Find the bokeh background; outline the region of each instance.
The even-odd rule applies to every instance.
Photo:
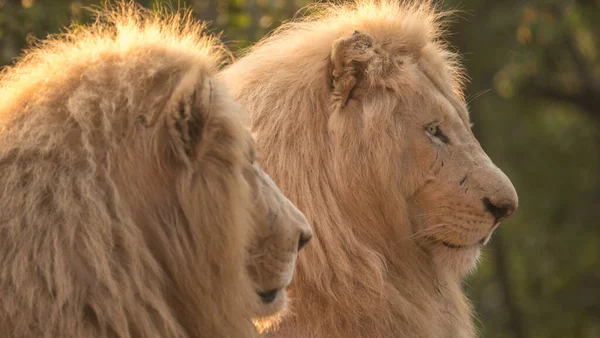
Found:
[[[600,0],[446,0],[442,3],[434,0],[443,8],[460,10],[452,24],[447,38],[462,55],[471,79],[467,91],[475,133],[490,156],[511,178],[519,193],[521,206],[516,215],[502,225],[486,249],[479,269],[464,285],[477,309],[478,321],[483,337],[497,338],[578,337],[600,338],[600,35]],[[225,33],[222,38],[235,52],[257,40],[311,1],[304,0],[138,0],[140,4],[150,8],[164,2],[175,8],[190,6],[199,19],[212,21],[211,30]],[[83,23],[92,20],[87,6],[102,4],[96,0],[0,0],[0,65],[11,65],[30,42],[59,31],[73,21]]]

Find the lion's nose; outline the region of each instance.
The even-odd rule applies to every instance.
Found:
[[[308,230],[301,231],[299,238],[298,245],[298,251],[299,251],[311,240],[312,236],[312,232],[310,229],[306,229]]]
[[[495,220],[495,225],[508,217],[516,211],[517,207],[517,202],[513,200],[509,199],[504,199],[495,201],[495,200],[488,198],[483,198],[483,202],[486,209],[488,211],[494,216]]]

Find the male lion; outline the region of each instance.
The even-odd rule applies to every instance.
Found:
[[[212,77],[224,55],[224,48],[203,32],[203,27],[185,15],[160,16],[125,3],[104,13],[94,25],[76,28],[70,33],[49,39],[27,53],[22,60],[2,74],[0,92],[0,192],[0,337],[250,337],[258,335],[251,318],[271,315],[286,307],[285,287],[290,282],[298,249],[310,239],[311,231],[305,218],[281,193],[256,164],[252,138],[240,122],[241,109]]]
[[[291,290],[297,300],[291,309],[295,316],[282,323],[275,335],[290,337],[470,337],[475,335],[471,319],[471,308],[461,290],[460,279],[475,266],[480,251],[500,222],[517,209],[517,195],[510,181],[487,157],[471,131],[466,104],[461,93],[461,73],[453,55],[440,40],[443,14],[436,13],[429,5],[390,0],[359,0],[352,3],[319,5],[309,17],[286,24],[252,48],[250,52],[220,74],[241,104],[251,111],[249,122],[265,169],[285,193],[305,214],[315,229],[316,239],[300,259]]]

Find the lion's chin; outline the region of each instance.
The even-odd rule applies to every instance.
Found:
[[[488,233],[488,234],[483,237],[477,241],[467,244],[460,244],[453,242],[436,238],[437,237],[428,237],[428,240],[435,245],[440,245],[445,247],[448,249],[461,250],[479,248],[486,245],[489,241],[494,231],[499,225],[499,223],[495,223],[492,227]]]
[[[258,332],[262,334],[277,329],[278,326],[283,317],[287,314],[288,306],[288,297],[285,288],[277,291],[272,300],[268,297],[269,302],[264,302],[264,297],[260,296],[261,301],[252,321]]]
[[[280,289],[276,290],[272,290],[267,292],[257,292],[259,300],[258,307],[255,313],[257,318],[266,318],[277,315],[281,313],[286,311],[288,306],[288,298],[287,293],[285,289]]]
[[[486,237],[474,243],[468,244],[458,244],[446,241],[436,240],[430,239],[425,245],[424,249],[431,254],[436,266],[447,273],[458,277],[462,277],[470,273],[476,268],[481,252],[481,248],[489,238],[487,235]]]
[[[476,267],[480,257],[482,243],[481,241],[474,244],[457,247],[449,247],[443,244],[437,245],[432,251],[436,265],[440,268],[452,274],[458,274],[458,276],[463,277],[473,271]]]
[[[451,250],[466,250],[480,247],[485,245],[490,238],[491,234],[489,234],[484,237],[474,242],[468,243],[466,244],[458,243],[446,240],[439,239],[428,235],[426,242],[431,246],[436,247],[444,247]]]
[[[471,248],[484,246],[487,242],[489,240],[490,236],[489,235],[475,243],[464,245],[451,243],[446,241],[440,241],[440,244],[450,249],[467,249]]]

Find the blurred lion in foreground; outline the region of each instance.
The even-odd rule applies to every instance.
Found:
[[[2,73],[0,92],[0,262],[0,337],[250,337],[258,335],[251,319],[275,314],[286,307],[285,287],[290,283],[298,250],[310,239],[311,231],[305,218],[277,189],[256,164],[253,141],[240,122],[241,108],[212,77],[225,54],[222,46],[204,33],[202,25],[194,22],[189,14],[161,15],[146,12],[130,4],[122,4],[102,13],[96,23],[50,39],[33,48],[13,67]]]
[[[236,99],[251,112],[249,121],[265,170],[313,224],[316,239],[299,259],[298,269],[290,290],[296,299],[291,310],[294,316],[283,322],[273,336],[318,338],[325,337],[471,337],[475,335],[471,317],[471,308],[461,289],[461,278],[475,266],[480,251],[500,222],[516,210],[518,204],[515,190],[509,179],[492,162],[482,149],[472,133],[467,106],[462,94],[461,73],[454,56],[441,40],[445,14],[437,12],[428,3],[390,0],[358,0],[339,4],[315,5],[308,17],[285,24],[250,50],[248,54],[220,73]]]

